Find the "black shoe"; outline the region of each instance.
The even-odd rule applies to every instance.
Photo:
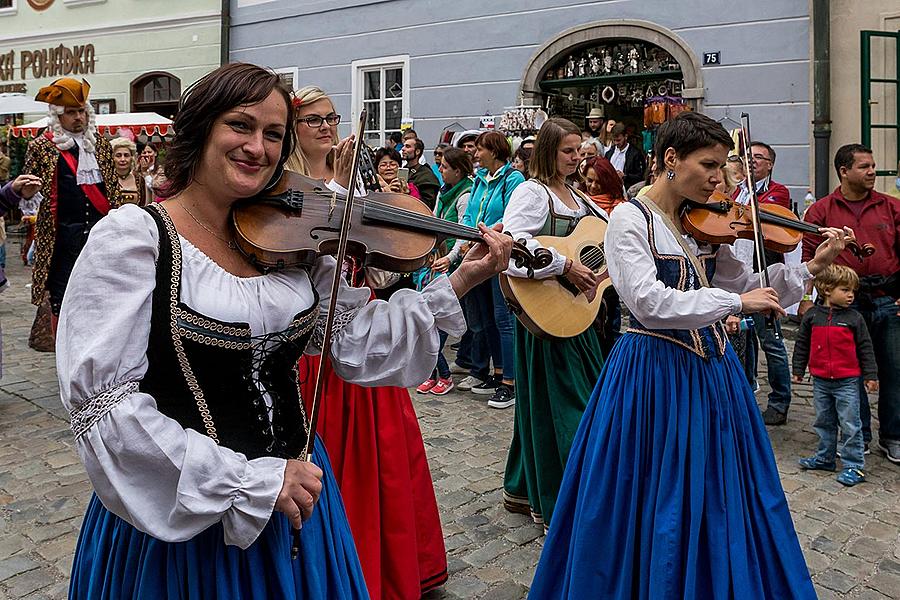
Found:
[[[889,440],[879,439],[879,447],[889,461],[896,464],[900,464],[900,442]]]
[[[472,387],[470,392],[480,395],[494,395],[495,392],[501,384],[499,380],[495,378],[493,378]]]
[[[785,424],[786,420],[786,414],[768,406],[762,414],[765,425],[776,426]]]
[[[513,387],[506,384],[501,383],[492,397],[488,402],[488,406],[492,408],[501,409],[508,408],[515,405],[515,392]]]

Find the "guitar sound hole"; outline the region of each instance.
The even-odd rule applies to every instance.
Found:
[[[604,249],[603,249],[602,245],[592,245],[582,248],[579,254],[579,258],[581,263],[590,268],[595,272],[604,266],[606,262]]]

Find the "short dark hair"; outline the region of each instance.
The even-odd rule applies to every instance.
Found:
[[[626,127],[624,123],[620,122],[615,124],[611,132],[612,136],[621,135],[625,135],[626,131]]]
[[[472,161],[470,155],[466,152],[458,148],[449,147],[443,150],[443,159],[451,168],[459,170],[465,176],[471,176],[474,170]]]
[[[758,141],[751,142],[751,147],[756,146],[763,147],[767,152],[774,166],[776,158],[776,153],[772,146],[766,143]]]
[[[402,165],[402,157],[398,151],[391,147],[380,147],[375,154],[375,168],[379,164],[384,157],[388,157],[399,165]]]
[[[411,137],[418,138],[417,134],[415,130],[411,128],[408,128],[402,131],[402,139],[406,140],[404,139]]]
[[[873,154],[872,149],[861,144],[848,144],[839,148],[836,153],[834,159],[834,166],[839,179],[842,176],[840,171],[842,167],[851,169],[855,161],[855,154]]]
[[[522,162],[524,166],[524,170],[523,174],[526,179],[530,179],[530,163],[533,152],[533,147],[526,147],[520,146],[514,154],[514,158],[519,158]]]
[[[291,105],[291,91],[277,74],[261,67],[246,63],[229,63],[209,73],[190,86],[182,95],[179,109],[173,124],[176,134],[167,150],[166,183],[165,195],[169,197],[184,191],[192,182],[214,122],[220,115],[238,106],[255,104],[263,101],[274,91],[280,93],[285,102],[286,111],[285,132],[279,164],[274,176],[279,176],[282,167],[292,152],[295,138]]]
[[[415,147],[419,156],[421,156],[424,152],[425,147],[424,143],[421,139],[417,138],[415,138]]]
[[[497,160],[503,162],[507,162],[511,156],[511,148],[507,139],[503,134],[497,131],[488,131],[480,134],[476,140],[476,145],[481,147],[493,153]]]
[[[401,133],[398,131],[396,131],[391,133],[389,137],[390,141],[394,143],[395,144],[402,143],[403,138]]]
[[[734,141],[722,125],[704,114],[693,112],[683,112],[676,117],[662,124],[658,129],[654,152],[657,162],[656,168],[658,173],[665,169],[665,154],[668,148],[674,149],[678,157],[682,158],[700,149],[721,144],[730,151],[734,146]]]

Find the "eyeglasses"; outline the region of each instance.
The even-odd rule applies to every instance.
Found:
[[[772,160],[767,156],[765,156],[761,154],[754,154],[753,153],[752,158],[757,161],[761,161],[772,162]]]
[[[726,160],[726,162],[733,163],[743,162],[742,161],[741,157],[737,155],[729,155]]]
[[[309,115],[304,117],[300,117],[296,119],[299,122],[304,122],[309,128],[318,128],[322,126],[323,122],[328,124],[330,126],[337,126],[341,121],[341,115],[332,113],[325,116],[317,115]]]

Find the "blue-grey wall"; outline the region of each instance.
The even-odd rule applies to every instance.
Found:
[[[778,152],[776,179],[790,186],[795,202],[801,202],[809,184],[809,130],[811,117],[809,79],[809,17],[807,0],[757,0],[752,3],[724,3],[711,0],[570,0],[563,5],[557,0],[325,0],[232,0],[231,58],[272,67],[299,67],[299,85],[317,84],[330,93],[343,115],[351,114],[351,60],[408,54],[410,58],[410,115],[427,146],[435,143],[442,128],[454,121],[473,128],[484,113],[497,115],[518,101],[519,82],[532,57],[541,45],[565,30],[581,24],[618,19],[641,19],[666,27],[685,40],[695,54],[720,50],[722,65],[702,68],[704,111],[715,118],[729,116],[737,120],[744,110],[751,114],[754,137],[771,143]]]

